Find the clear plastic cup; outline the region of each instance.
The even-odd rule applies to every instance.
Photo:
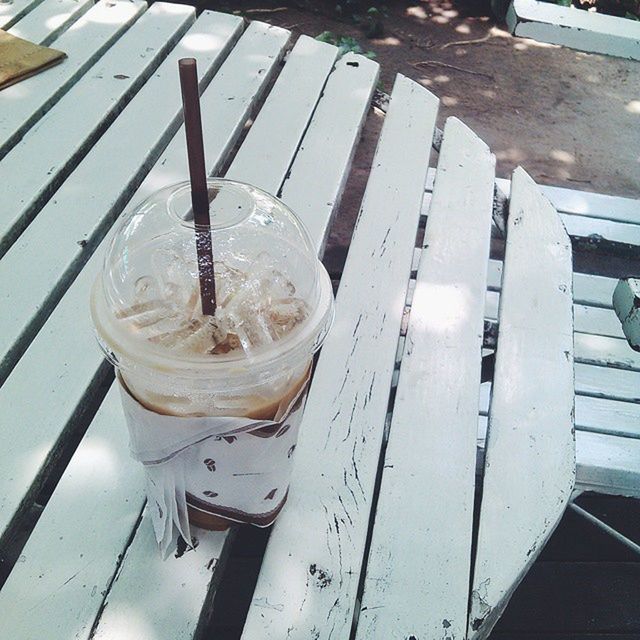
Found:
[[[115,229],[104,262],[91,294],[91,314],[102,350],[115,367],[123,384],[136,400],[154,413],[177,416],[241,416],[262,420],[273,420],[278,408],[295,395],[307,377],[313,355],[322,344],[333,319],[333,294],[330,280],[303,225],[286,205],[266,192],[246,184],[220,179],[208,180],[215,281],[218,306],[214,317],[202,315],[190,185],[186,182],[165,187],[125,214]]]

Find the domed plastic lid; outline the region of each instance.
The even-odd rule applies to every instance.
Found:
[[[310,356],[323,340],[332,320],[333,297],[329,278],[304,227],[289,208],[276,198],[253,186],[221,179],[210,179],[208,183],[217,308],[214,316],[203,315],[202,311],[190,185],[187,181],[161,189],[123,217],[116,229],[92,295],[92,317],[105,352],[122,367],[127,361],[163,369],[215,368],[220,364],[242,359],[254,362],[294,351]]]

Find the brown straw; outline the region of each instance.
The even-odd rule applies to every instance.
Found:
[[[203,314],[213,316],[216,310],[216,297],[209,211],[209,203],[203,141],[196,60],[192,58],[179,59],[179,68],[187,146],[192,202],[195,230],[201,301]]]

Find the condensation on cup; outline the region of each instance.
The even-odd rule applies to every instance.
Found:
[[[333,319],[332,283],[304,226],[284,203],[251,185],[220,179],[208,180],[217,307],[214,317],[202,314],[190,186],[185,182],[163,188],[124,215],[115,230],[91,296],[91,313],[101,348],[116,368],[130,434],[132,454],[145,465],[149,503],[158,540],[170,538],[171,518],[182,535],[189,525],[179,493],[184,493],[189,523],[209,529],[222,529],[237,521],[266,526],[274,520],[286,500],[289,474],[313,356],[323,342]]]

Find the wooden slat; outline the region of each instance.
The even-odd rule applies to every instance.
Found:
[[[640,438],[640,404],[629,398],[618,400],[608,397],[603,398],[584,395],[576,395],[575,405],[575,427],[579,430],[591,431],[626,436],[632,438]],[[489,404],[489,390],[487,386],[482,386],[480,398],[480,413],[487,416]],[[590,367],[591,370],[604,369],[601,367]],[[579,384],[576,380],[576,391]],[[624,394],[624,391],[618,393]]]
[[[455,117],[446,122],[433,195],[425,229],[425,246],[420,263],[383,470],[358,628],[358,638],[425,638],[465,636],[470,572],[476,449],[477,415],[484,294],[489,253],[495,160],[484,143]],[[424,488],[415,499],[407,500],[408,491],[419,486]],[[400,521],[411,525],[398,528]]]
[[[12,0],[5,2],[0,2],[0,29],[7,30],[44,0]]]
[[[208,619],[213,603],[207,597],[211,586],[221,575],[220,567],[228,534],[224,532],[207,532],[192,528],[198,545],[196,550],[187,552],[181,557],[171,556],[163,561],[158,555],[151,519],[146,517],[141,523],[106,599],[91,640],[189,640],[200,635],[200,625]]]
[[[55,41],[55,46],[65,51],[68,57],[60,64],[50,69],[4,89],[0,94],[0,158],[5,155],[8,151],[24,134],[112,44],[136,19],[147,8],[143,1],[114,0],[101,0]]]
[[[138,519],[144,503],[144,481],[141,467],[129,456],[126,437],[115,430],[122,427],[121,407],[118,392],[115,386],[104,401],[93,422],[91,429],[80,445],[56,489],[55,496],[50,502],[39,526],[34,531],[18,562],[19,571],[12,572],[0,593],[0,637],[21,640],[44,638],[51,640],[88,638],[94,620],[118,563],[118,555],[124,549]]]
[[[640,405],[636,403],[582,396],[577,396],[575,409],[576,415],[576,429],[592,431],[614,435],[621,435],[631,437],[640,438]]]
[[[93,6],[95,0],[47,0],[37,6],[14,26],[8,30],[10,34],[45,46],[50,44],[54,40],[81,16]]]
[[[597,245],[604,242],[604,245],[611,243],[630,246],[634,248],[640,244],[640,225],[617,222],[592,218],[583,218],[566,214],[562,214],[563,221],[569,234],[573,238],[586,239],[586,241]]]
[[[626,340],[604,336],[576,333],[574,337],[575,341],[575,351],[576,361],[583,363],[601,366],[609,366],[636,371],[640,371],[640,354],[629,347]]]
[[[323,242],[319,247],[319,253],[323,253],[329,226],[339,204],[360,132],[369,107],[378,76],[379,66],[369,59],[351,54],[345,54],[338,62],[325,87],[323,98],[314,114],[291,171],[282,189],[281,197],[303,221],[312,237]],[[323,175],[322,190],[313,183],[321,166]]]
[[[617,284],[618,279],[578,272],[574,272],[573,277],[573,289],[574,303],[594,307],[612,309],[612,298],[613,292]],[[495,291],[499,291],[501,286],[502,268],[502,262],[498,260],[490,260],[489,264],[488,285],[488,289]]]
[[[595,366],[587,365],[576,362],[574,366],[575,376],[576,394],[620,400],[631,402],[640,403],[640,373],[636,371],[629,371],[603,366]]]
[[[0,390],[0,436],[4,453],[0,471],[0,486],[4,487],[0,499],[0,532],[4,532],[36,478],[44,471],[47,459],[67,425],[73,422],[78,412],[82,412],[81,400],[92,387],[92,381],[102,360],[96,347],[87,309],[90,287],[101,265],[103,255],[95,254],[65,296],[63,304],[56,309]],[[241,19],[219,14],[204,13],[173,52],[168,61],[174,76],[178,57],[186,54],[186,44],[199,36],[217,36],[199,39],[201,43],[206,42],[196,54],[204,83],[220,62],[220,58],[233,41],[241,27]],[[178,106],[180,98],[178,81],[163,84],[163,100]],[[78,197],[76,204],[66,210],[67,215],[85,216],[87,204]],[[125,189],[126,181],[113,185],[114,189]],[[30,429],[15,430],[15,425],[31,425]],[[90,183],[86,197],[91,202]],[[103,179],[99,173],[94,179]],[[121,144],[118,136],[114,143]],[[61,366],[65,374],[61,377]]]
[[[635,497],[640,498],[640,439],[577,430],[575,435],[576,441],[576,492],[592,491],[602,494]],[[479,459],[483,459],[487,426],[487,416],[479,416],[478,432]]]
[[[10,367],[18,354],[72,281],[97,242],[101,239],[177,129],[182,115],[177,62],[180,57],[195,55],[198,60],[202,85],[206,86],[234,41],[239,25],[238,18],[222,14],[207,14],[201,17],[111,126],[108,135],[102,136],[29,227],[11,247],[0,262],[0,289],[3,293],[3,304],[0,308],[0,375]],[[126,153],[122,152],[124,142],[129,142]],[[25,287],[15,287],[16,281],[25,283]]]
[[[156,68],[195,18],[195,9],[186,6],[172,5],[158,2],[154,4],[89,71],[0,162],[0,184],[4,185],[3,206],[0,212],[0,257],[31,221],[41,206],[52,196],[59,185],[95,143],[96,139],[117,115]]]
[[[343,638],[349,636],[363,554],[394,359],[421,200],[438,100],[418,85],[398,75],[337,297],[335,324],[321,352],[308,399],[296,456],[288,503],[273,528],[242,638]],[[326,177],[316,164],[310,176]],[[313,233],[322,232],[324,225],[315,225]],[[323,238],[312,236],[320,247]]]
[[[559,212],[579,216],[640,224],[640,200],[628,198],[559,187],[542,185],[539,187]],[[510,189],[510,181],[505,179],[497,179],[496,182],[508,196]]]
[[[577,432],[576,437],[576,488],[581,490],[636,497],[640,497],[640,440],[587,432]]]
[[[578,304],[574,304],[574,327],[576,332],[610,337],[624,339],[624,334],[619,321],[613,309],[607,309],[599,307],[594,307]],[[499,305],[499,294],[495,291],[488,291],[486,301],[486,317],[492,319],[496,319]]]
[[[556,211],[523,169],[516,169],[513,175],[500,315],[500,328],[491,401],[476,556],[474,565],[468,633],[470,638],[485,638],[503,611],[510,597],[558,523],[571,494],[575,477],[575,448],[573,432],[573,325],[571,283],[572,277],[571,244]]]
[[[624,334],[613,310],[576,304],[574,307],[575,330],[582,333],[589,333],[617,338],[624,338]]]
[[[598,229],[620,230],[612,235],[619,237],[624,235],[624,229],[640,226],[640,200],[551,186],[540,185],[540,189],[558,211],[569,234],[574,235],[570,230],[572,220],[579,225],[576,229],[582,232],[575,235],[589,236],[593,233],[598,233]],[[496,185],[508,196],[510,192],[510,180],[497,178]],[[430,169],[427,179],[426,188],[427,192],[432,191],[435,174],[435,169]],[[619,225],[601,225],[598,221],[607,222],[630,223]],[[638,244],[629,240],[629,244]],[[590,224],[594,231],[589,231]],[[584,219],[581,225],[580,218]],[[634,237],[638,234],[636,229]]]
[[[201,110],[203,114],[203,133],[209,170],[215,174],[232,149],[251,112],[276,71],[289,37],[289,33],[280,28],[257,22],[252,22],[234,48],[229,57],[201,98]],[[160,159],[139,187],[132,201],[141,201],[162,187],[188,179],[186,138],[182,129],[173,138]],[[259,168],[265,165],[261,158],[255,158],[254,162],[257,173],[255,184],[274,184],[265,177],[260,177]],[[275,182],[275,189],[281,182],[282,178]],[[280,162],[291,162],[288,157]],[[247,139],[252,135],[250,130]]]
[[[596,194],[554,187],[541,187],[544,193],[561,213],[562,220],[570,236],[584,242],[592,241],[596,244],[601,241],[623,245],[640,245],[640,200]],[[497,184],[508,194],[510,187],[509,180],[497,180]]]
[[[280,186],[281,180],[289,167],[275,162],[291,162],[315,108],[320,94],[337,56],[337,48],[303,35],[297,42],[268,100],[254,121],[249,134],[238,152],[226,177],[232,179],[242,175],[242,180],[251,184],[267,184]]]
[[[536,0],[514,0],[509,6],[505,18],[509,31],[517,36],[532,38],[537,41],[566,46],[583,51],[615,56],[640,61],[640,25],[631,20],[619,20],[617,15],[583,11],[575,12],[568,6],[561,6]]]

